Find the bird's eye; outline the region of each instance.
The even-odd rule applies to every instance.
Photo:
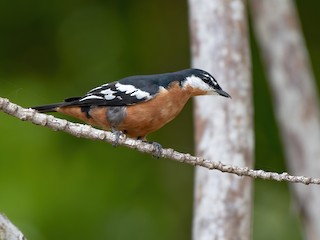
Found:
[[[216,81],[210,77],[205,75],[205,76],[202,77],[202,80],[209,85],[216,85]]]

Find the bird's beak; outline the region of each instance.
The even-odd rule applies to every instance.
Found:
[[[220,95],[224,97],[231,98],[231,96],[226,92],[221,89],[216,89],[215,91]]]

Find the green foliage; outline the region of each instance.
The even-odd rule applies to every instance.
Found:
[[[191,230],[193,179],[193,167],[167,160],[159,160],[123,147],[114,148],[107,144],[81,139],[26,123],[0,113],[0,192],[0,211],[5,212],[14,223],[19,226],[29,239],[154,239],[191,239]],[[54,102],[70,96],[82,94],[92,87],[130,75],[173,71],[189,67],[189,40],[186,1],[146,1],[98,1],[62,1],[12,0],[0,2],[0,96],[5,97],[23,106],[29,106]],[[258,181],[255,187],[254,239],[271,239],[292,239],[299,234],[298,221],[292,212],[289,192],[286,184]],[[253,58],[254,74],[256,147],[257,167],[268,170],[285,171],[284,159],[272,108],[270,95],[254,44]],[[150,139],[184,152],[193,152],[193,132],[191,102],[178,118],[160,131],[151,135]],[[313,34],[314,22],[319,19],[319,14],[308,15],[320,4],[304,2],[300,7],[309,47],[314,62],[319,62],[319,34]]]

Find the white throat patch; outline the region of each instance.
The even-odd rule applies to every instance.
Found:
[[[189,86],[195,89],[197,89],[208,92],[208,93],[210,92],[214,93],[214,90],[200,78],[196,76],[192,75],[188,77],[187,76],[183,83],[183,87],[185,87]]]

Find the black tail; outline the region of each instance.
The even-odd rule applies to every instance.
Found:
[[[51,112],[56,112],[56,108],[60,107],[66,104],[64,103],[55,103],[57,104],[52,104],[39,106],[31,107],[33,109],[37,110],[37,111],[42,113]]]

